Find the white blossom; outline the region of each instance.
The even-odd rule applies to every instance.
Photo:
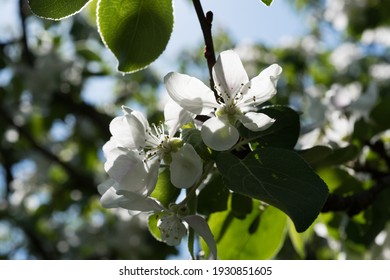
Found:
[[[188,188],[192,186],[201,175],[203,166],[202,160],[191,145],[183,142],[180,138],[175,136],[176,133],[181,126],[192,119],[190,114],[172,102],[166,105],[165,113],[166,119],[166,124],[155,125],[150,126],[145,117],[139,112],[124,106],[122,108],[125,115],[114,118],[110,125],[111,139],[104,145],[103,150],[106,158],[105,169],[112,179],[118,182],[119,189],[136,189],[138,193],[149,194],[153,189],[156,182],[161,161],[174,167],[170,169],[171,175],[171,181],[173,185],[179,188]],[[168,131],[165,130],[165,125],[168,127]]]
[[[123,190],[115,191],[115,187],[111,186],[111,182],[115,184],[114,180],[110,180],[98,186],[98,190],[102,196],[101,200],[104,207],[110,208],[114,207],[118,207],[126,209],[131,213],[136,212],[145,212],[151,214],[159,214],[158,226],[161,236],[161,240],[171,246],[175,246],[179,245],[187,230],[183,222],[187,223],[194,231],[202,237],[208,246],[214,258],[217,258],[217,250],[215,241],[212,233],[206,221],[201,217],[197,215],[188,214],[188,207],[181,205],[173,204],[167,209],[158,201],[150,196],[146,196],[127,190]]]
[[[276,84],[283,69],[279,65],[274,64],[265,69],[257,76],[250,81],[240,59],[234,51],[230,50],[222,52],[213,68],[212,74],[215,84],[215,89],[219,96],[218,100],[215,99],[213,91],[202,82],[195,78],[187,75],[172,72],[165,76],[164,80],[169,96],[183,108],[194,114],[201,115],[208,115],[216,110],[215,115],[203,123],[201,130],[201,136],[206,145],[215,150],[222,151],[230,149],[239,140],[239,134],[236,127],[237,122],[241,122],[244,126],[253,131],[261,131],[266,129],[272,125],[275,120],[264,114],[255,112],[256,106],[261,104],[273,97],[276,93]]]

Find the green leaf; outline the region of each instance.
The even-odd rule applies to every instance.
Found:
[[[297,151],[303,159],[307,162],[312,166],[314,166],[330,155],[333,151],[331,147],[325,146],[315,146],[313,147],[308,149]]]
[[[338,165],[345,163],[354,159],[358,156],[359,152],[359,150],[356,146],[352,145],[347,146],[342,148],[334,149],[333,152],[320,163],[321,166],[325,166]]]
[[[157,240],[161,242],[163,242],[161,237],[161,233],[158,227],[158,221],[164,216],[169,215],[168,213],[160,212],[161,213],[156,213],[149,216],[148,217],[147,223],[149,231],[153,237]]]
[[[212,214],[208,222],[211,229],[217,241],[217,245],[218,255],[220,259],[229,260],[250,260],[269,259],[275,256],[282,246],[285,239],[287,219],[286,215],[277,209],[271,206],[267,207],[263,212],[259,207],[259,202],[256,202],[251,213],[243,220],[232,218],[229,211],[221,212]]]
[[[359,150],[355,145],[350,145],[342,148],[332,149],[326,146],[316,146],[306,150],[297,151],[302,157],[305,160],[313,167],[324,166],[330,166],[339,165],[355,159],[359,152]]]
[[[261,0],[265,5],[270,6],[273,1],[274,0]]]
[[[317,169],[318,174],[326,183],[331,193],[343,195],[347,194],[350,195],[350,194],[360,192],[364,190],[361,180],[360,182],[356,177],[352,175],[347,171],[337,166],[334,167],[322,168]]]
[[[169,168],[165,168],[159,175],[155,188],[151,195],[151,197],[155,198],[156,199],[164,205],[164,207],[168,208],[169,204],[176,201],[176,200],[180,193],[180,189],[174,187],[170,180],[170,173]]]
[[[59,20],[64,18],[75,14],[81,11],[87,4],[91,0],[29,0],[29,4],[32,12],[38,16],[49,19]]]
[[[173,5],[172,0],[133,0],[129,1],[115,0],[100,0],[98,4],[98,28],[102,38],[107,47],[113,52],[119,63],[118,70],[122,72],[134,72],[142,69],[146,67],[158,57],[164,50],[167,44],[173,29]]]
[[[388,120],[390,119],[390,109],[389,111],[390,103],[390,96],[386,96],[381,98],[380,102],[372,109],[370,116],[381,129],[381,130],[385,130],[390,128],[390,124]]]
[[[161,215],[160,213],[156,213],[158,214],[153,214],[148,217],[148,228],[150,232],[155,239],[159,241],[162,241],[160,230],[158,228],[158,220],[160,219]]]
[[[270,146],[291,149],[296,145],[299,136],[300,130],[300,122],[298,113],[286,106],[275,105],[277,106],[270,106],[262,108],[258,113],[263,113],[275,119],[275,123],[271,127],[264,131],[254,132],[248,129],[241,125],[239,128],[240,135],[245,138],[250,140],[251,143],[255,142],[260,144],[260,146]]]
[[[198,201],[197,210],[199,214],[208,215],[215,212],[224,211],[227,209],[227,203],[229,196],[229,190],[224,186],[222,178],[220,174],[217,174],[212,177],[210,181],[200,192],[198,196]]]
[[[289,150],[274,148],[259,148],[251,153],[242,160],[227,152],[219,154],[216,160],[217,167],[220,171],[223,177],[226,186],[233,191],[265,202],[278,208],[287,214],[293,220],[297,232],[303,232],[312,224],[320,212],[328,196],[328,189],[325,183],[301,157],[296,153]]]
[[[302,259],[306,259],[306,245],[312,237],[314,231],[312,226],[306,231],[302,233],[298,233],[294,228],[293,223],[289,221],[288,226],[288,235],[289,233],[290,240],[294,248],[297,253]]]

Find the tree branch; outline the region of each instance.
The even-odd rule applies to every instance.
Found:
[[[388,176],[383,178],[374,186],[368,190],[363,191],[352,195],[345,196],[334,194],[330,194],[326,202],[321,211],[322,213],[330,212],[345,211],[349,216],[353,216],[366,209],[374,202],[377,197],[384,189],[390,185],[390,176]]]
[[[81,173],[76,169],[72,166],[63,161],[50,151],[40,145],[33,137],[29,132],[22,127],[16,124],[12,118],[8,114],[4,109],[0,107],[0,118],[16,129],[20,135],[26,139],[30,143],[32,147],[43,155],[43,156],[61,166],[68,174],[72,178],[79,182],[79,189],[86,189],[89,193],[92,189],[96,189],[93,183],[93,179]]]
[[[214,86],[215,86],[212,74],[212,69],[216,61],[216,59],[213,41],[212,34],[212,28],[213,14],[210,10],[205,16],[200,0],[193,0],[194,7],[200,24],[204,39],[205,45],[205,49],[204,53],[208,66],[210,81],[210,86],[214,93],[216,99],[217,101],[219,97],[216,91]]]

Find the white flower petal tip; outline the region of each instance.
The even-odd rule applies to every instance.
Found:
[[[125,107],[124,112],[126,112],[124,116],[117,117],[112,120],[109,126],[109,129],[111,133],[113,138],[119,146],[124,147],[131,149],[138,149],[145,145],[145,132],[148,127],[148,125],[145,119],[141,113],[137,112]]]
[[[246,84],[249,80],[246,72],[238,54],[232,50],[228,50],[220,53],[220,54],[212,70],[212,73],[215,84],[221,91],[222,95],[226,92],[233,99],[235,95],[239,90],[243,84]]]
[[[189,226],[193,228],[195,232],[201,236],[204,240],[209,248],[212,255],[214,259],[217,259],[217,247],[215,242],[214,237],[207,223],[202,217],[195,215],[191,215],[183,218],[183,220],[187,222]]]
[[[98,190],[101,195],[102,195],[100,199],[101,205],[105,208],[115,208],[119,207],[119,204],[121,200],[122,202],[124,198],[116,193],[115,184],[115,182],[111,179],[110,179],[97,186]]]
[[[262,71],[260,75],[268,76],[271,77],[272,80],[278,80],[283,71],[281,66],[277,64],[273,64],[271,65]]]
[[[212,149],[218,151],[225,151],[231,148],[235,144],[236,144],[239,138],[239,134],[237,129],[232,125],[227,122],[222,121],[220,118],[214,117],[216,118],[211,118],[204,123],[201,129],[201,136],[205,144]]]
[[[212,90],[199,80],[195,78],[188,75],[172,72],[167,74],[164,78],[164,82],[169,95],[169,96],[183,108],[194,114],[199,115],[206,115],[212,112],[215,108],[220,106],[216,101]]]
[[[188,188],[194,185],[201,175],[203,170],[203,165],[202,160],[196,152],[194,148],[190,144],[186,144],[180,148],[178,152],[172,154],[172,161],[170,166],[171,174],[171,181],[174,186],[178,188]]]
[[[276,120],[272,118],[271,118],[265,114],[261,113],[259,113],[249,112],[239,118],[240,121],[245,127],[254,132],[266,130],[274,124]]]

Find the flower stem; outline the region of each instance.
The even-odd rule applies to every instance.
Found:
[[[202,31],[204,39],[205,45],[205,49],[204,53],[208,66],[210,81],[210,86],[214,93],[216,100],[218,100],[218,95],[214,87],[214,81],[212,75],[212,69],[216,61],[216,57],[215,54],[213,41],[211,29],[212,29],[213,14],[210,10],[205,16],[200,0],[193,0],[193,4],[200,24]]]

